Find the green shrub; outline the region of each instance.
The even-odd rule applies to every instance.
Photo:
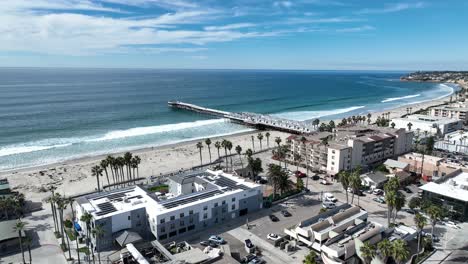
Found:
[[[73,224],[71,221],[71,220],[68,219],[64,221],[64,226],[67,228],[72,228]]]

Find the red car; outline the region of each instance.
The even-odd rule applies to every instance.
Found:
[[[307,176],[306,174],[300,171],[296,171],[295,174],[296,177],[299,178],[303,178]]]

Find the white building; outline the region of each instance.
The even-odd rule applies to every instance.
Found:
[[[451,152],[456,152],[461,153],[468,154],[468,132],[462,130],[459,130],[454,132],[445,135],[443,140],[437,141],[434,146],[437,149],[439,149]]]
[[[390,125],[394,124],[396,128],[400,128],[409,129],[408,124],[411,124],[411,130],[415,131],[418,130],[421,132],[425,132],[426,130],[429,134],[436,135],[444,135],[451,132],[461,129],[463,126],[463,122],[462,120],[444,117],[429,116],[416,114],[417,115],[410,115],[406,117],[399,118],[395,118],[391,120]]]
[[[467,122],[468,120],[468,106],[464,104],[459,103],[455,103],[455,104],[446,105],[433,107],[430,109],[430,115],[434,117],[441,117],[455,119],[459,119],[463,121],[463,122]]]
[[[92,229],[99,224],[104,230],[104,237],[97,241],[93,236],[92,243],[97,250],[109,248],[120,233],[126,231],[133,231],[148,239],[154,237],[159,240],[173,239],[177,236],[201,230],[209,226],[225,223],[231,219],[244,215],[262,208],[263,196],[260,185],[245,180],[219,171],[198,172],[175,175],[169,179],[170,191],[174,191],[172,199],[163,195],[157,196],[137,186],[89,195],[76,199],[76,215],[79,220],[84,213],[91,213],[92,219],[88,226]],[[84,233],[86,233],[86,223],[78,220],[79,225]]]

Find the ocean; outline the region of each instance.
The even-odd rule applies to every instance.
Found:
[[[400,82],[399,78],[405,72],[323,71],[210,70],[97,69],[12,68],[1,68],[0,73],[0,171],[58,162],[81,157],[162,145],[218,135],[224,135],[251,130],[241,125],[234,124],[221,119],[169,108],[166,101],[178,100],[222,110],[237,112],[243,111],[269,114],[296,120],[306,120],[318,118],[324,120],[393,108],[446,96],[454,91],[455,86],[432,83]]]

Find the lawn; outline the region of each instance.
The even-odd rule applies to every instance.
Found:
[[[168,191],[169,186],[167,185],[157,185],[159,186],[155,186],[148,188],[148,191],[152,192],[156,192],[167,193]]]

